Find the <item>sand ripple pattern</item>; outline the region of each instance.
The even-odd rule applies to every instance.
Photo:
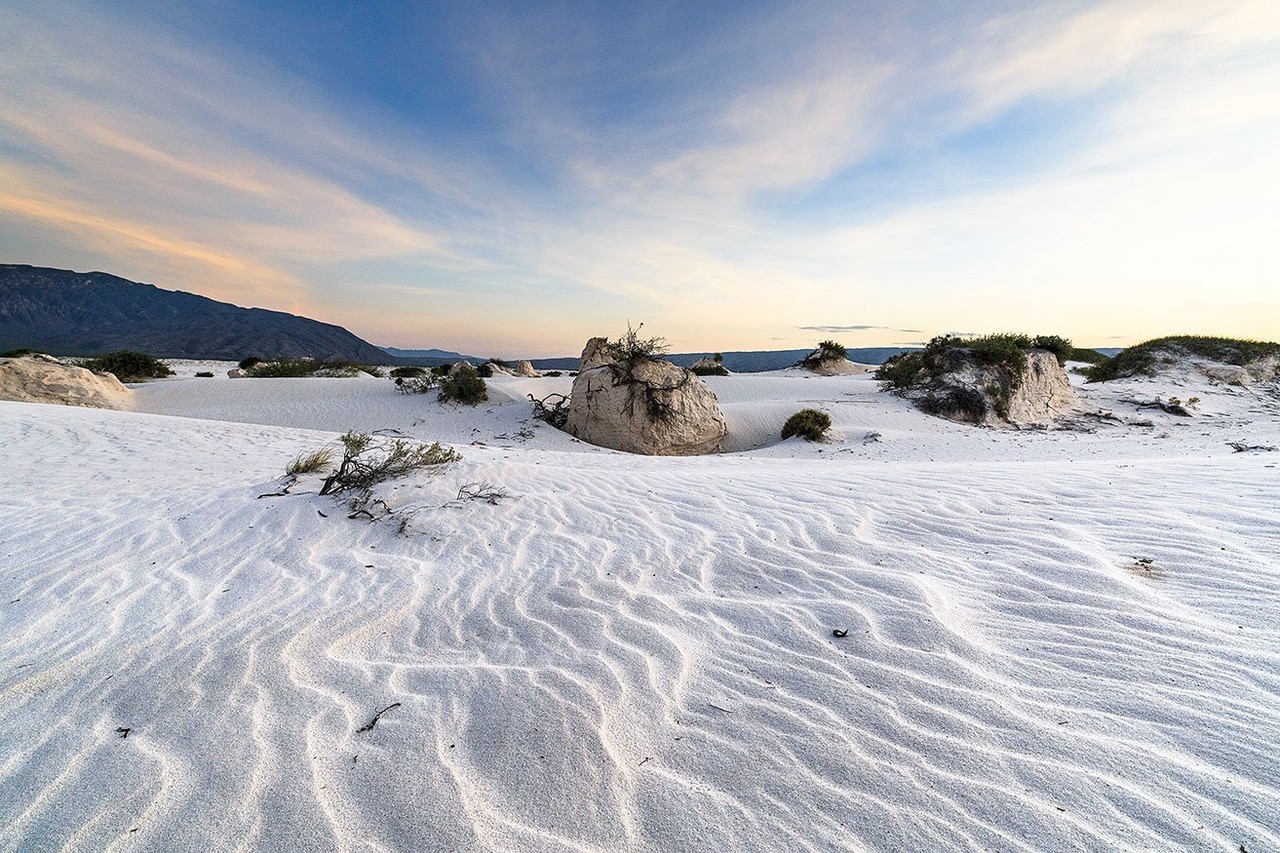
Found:
[[[1127,465],[1098,460],[974,466],[872,462],[853,458],[640,460],[614,455],[469,449],[456,471],[403,484],[388,499],[421,507],[407,536],[388,525],[346,520],[333,502],[311,495],[255,500],[314,434],[286,429],[69,410],[25,418],[12,406],[0,408],[6,487],[0,501],[0,738],[0,848],[8,850],[1012,850],[1280,850],[1280,607],[1280,489],[1268,458],[1243,454]],[[462,481],[498,483],[511,501],[441,506]]]

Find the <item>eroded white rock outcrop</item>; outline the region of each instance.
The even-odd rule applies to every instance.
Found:
[[[630,365],[620,363],[610,353],[605,338],[591,338],[583,350],[580,370],[572,387],[566,431],[582,440],[595,445],[645,455],[695,455],[715,452],[727,434],[725,421],[714,393],[692,372],[661,360],[641,359]]]
[[[97,374],[81,367],[66,365],[47,357],[35,356],[5,359],[0,359],[0,400],[44,403],[110,409],[127,409],[130,405],[131,391],[112,374]]]

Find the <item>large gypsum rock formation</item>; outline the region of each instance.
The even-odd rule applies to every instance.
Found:
[[[514,371],[515,375],[521,377],[535,378],[541,375],[538,371],[536,371],[529,360],[519,360]]]
[[[1170,336],[1147,341],[1125,349],[1107,362],[1090,370],[1090,382],[1143,376],[1182,375],[1193,370],[1215,381],[1244,386],[1272,380],[1280,376],[1280,343],[1206,336]]]
[[[692,372],[661,360],[639,359],[629,365],[621,363],[612,356],[605,338],[592,338],[583,350],[580,371],[572,387],[566,431],[584,441],[603,447],[646,455],[695,455],[715,452],[728,432],[714,393]]]
[[[51,358],[36,356],[0,360],[0,400],[43,403],[111,409],[129,409],[131,392],[111,374],[96,374],[84,368],[62,364]]]
[[[985,361],[961,341],[944,341],[953,345],[938,345],[932,342],[924,352],[907,354],[901,358],[916,367],[909,381],[899,381],[896,390],[913,401],[925,412],[953,420],[993,426],[1047,426],[1079,409],[1080,401],[1055,353],[1040,349],[1028,349],[1005,360]]]

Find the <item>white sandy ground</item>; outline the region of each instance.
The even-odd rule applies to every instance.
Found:
[[[0,402],[0,850],[593,850],[1223,850],[1280,850],[1280,452],[1232,452],[1225,442],[1280,446],[1280,387],[1233,389],[1185,377],[1086,387],[1090,402],[1130,422],[1084,431],[994,431],[929,419],[864,377],[813,378],[787,373],[711,378],[741,452],[693,459],[638,458],[589,447],[530,419],[523,394],[567,390],[570,379],[491,380],[493,402],[472,411],[393,393],[387,379],[223,380],[225,365],[213,380],[182,377],[135,387],[137,413]],[[408,522],[349,520],[341,503],[310,493],[264,499],[296,453],[328,444],[349,427],[450,441],[466,458],[437,476],[416,475],[378,491]],[[827,409],[836,422],[830,443],[770,442],[784,417],[805,405]],[[1201,397],[1200,416],[1184,420],[1115,401],[1159,393]],[[497,503],[455,501],[460,485],[483,481],[511,496]]]

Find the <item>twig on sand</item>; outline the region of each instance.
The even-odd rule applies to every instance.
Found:
[[[288,475],[288,479],[284,484],[281,491],[277,492],[260,494],[257,499],[280,496],[289,496],[292,494],[290,490],[297,484],[298,477],[294,475]]]
[[[1277,451],[1277,447],[1273,446],[1253,445],[1247,445],[1241,442],[1228,442],[1228,446],[1232,447],[1233,451],[1237,453],[1257,451],[1260,452],[1272,452]]]
[[[708,706],[712,708],[720,711],[725,713],[732,714],[733,712],[728,709],[719,706],[712,703],[708,703]]]
[[[645,757],[640,761],[638,766],[643,766],[644,764],[653,759],[650,757]]]
[[[848,634],[848,629],[832,629],[832,635],[837,638],[845,638]]]
[[[357,734],[372,730],[376,725],[381,717],[388,711],[402,704],[397,702],[388,706],[377,712],[367,724],[356,730]]]
[[[131,728],[127,727],[117,727],[115,732],[120,735],[121,739],[126,739],[131,731]]]

